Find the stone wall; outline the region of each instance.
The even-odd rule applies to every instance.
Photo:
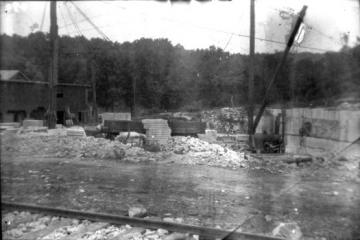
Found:
[[[335,153],[341,150],[360,137],[360,111],[340,110],[336,110],[320,108],[295,108],[286,110],[286,131],[285,129],[286,137],[286,152],[306,152],[315,154],[319,153],[330,152]],[[300,128],[303,127],[306,122],[311,124],[311,131],[309,131],[308,136],[301,139],[299,132]]]

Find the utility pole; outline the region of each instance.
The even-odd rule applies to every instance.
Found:
[[[292,46],[296,36],[304,17],[306,12],[307,7],[305,4],[299,14],[299,16],[295,24],[293,31],[292,31],[288,41],[284,52],[281,60],[278,64],[272,77],[266,89],[265,96],[264,94],[263,102],[256,117],[253,127],[253,131],[255,131],[258,124],[266,107],[268,103],[268,99],[267,99],[270,92],[270,90],[279,73],[282,66],[284,64],[288,54]]]
[[[92,95],[93,113],[93,118],[94,122],[97,122],[98,116],[97,105],[96,88],[96,75],[95,62],[93,61],[91,61],[91,73],[92,91]]]
[[[56,5],[56,1],[50,1],[50,36],[51,58],[50,63],[49,96],[49,108],[47,116],[48,120],[48,126],[50,130],[56,127],[56,110],[57,106],[56,101],[56,88],[58,80],[58,28],[57,24]]]
[[[132,77],[132,110],[131,108],[132,112],[131,114],[133,114],[131,115],[135,117],[136,115],[136,81],[137,83],[136,79],[136,75],[133,79]]]
[[[253,135],[255,131],[253,130],[253,126],[254,104],[254,61],[255,39],[255,0],[250,0],[250,40],[249,57],[250,57],[249,64],[249,69],[248,90],[248,128],[249,140],[249,144],[252,149],[253,145]]]

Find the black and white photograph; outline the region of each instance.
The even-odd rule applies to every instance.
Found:
[[[0,1],[0,138],[2,239],[13,240],[360,240],[360,0],[54,0],[26,1]]]

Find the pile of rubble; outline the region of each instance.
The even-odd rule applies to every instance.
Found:
[[[117,159],[122,159],[125,155],[125,145],[117,141],[112,141],[101,138],[78,136],[67,136],[66,131],[59,129],[54,129],[47,132],[28,132],[24,133],[20,132],[14,136],[12,136],[12,141],[7,141],[10,139],[3,139],[2,143],[4,152],[19,153],[29,155],[37,155],[59,157],[66,157],[70,158],[77,157],[86,158]]]
[[[88,220],[84,220],[54,216],[35,214],[23,211],[21,212],[15,211],[2,214],[2,234],[4,239],[38,239],[45,240],[70,239],[93,240],[120,239],[125,239],[132,240],[136,239],[147,240],[199,240],[200,236],[195,234],[188,233],[172,232],[162,228],[155,228],[149,229],[127,225],[115,225],[105,222],[93,222]],[[265,235],[285,239],[298,240],[303,239],[303,234],[299,225],[295,222],[280,222],[272,224],[273,221],[271,216],[253,215],[244,222],[240,231],[247,229],[247,232],[254,231],[258,232],[264,230]],[[150,220],[193,225],[199,225],[199,218],[195,223],[189,218],[183,218],[148,216],[145,209],[141,209],[143,213],[134,215],[130,214],[135,210],[138,214],[140,209],[131,207],[129,210],[129,217],[143,218]],[[272,231],[273,226],[277,226]],[[222,228],[218,225],[217,228]]]
[[[53,216],[41,216],[38,214],[31,214],[28,212],[12,212],[2,215],[2,233],[5,239],[40,239],[44,240],[69,239],[95,240],[106,239],[131,239],[154,240],[169,240],[182,239],[195,240],[200,239],[198,235],[187,234],[175,232],[170,232],[164,229],[148,229],[127,225],[119,225],[115,226],[104,222],[92,222],[87,220],[83,220]]]
[[[184,155],[183,162],[189,164],[197,164],[213,166],[229,167],[233,168],[244,167],[246,166],[244,154],[242,153],[236,152],[230,149],[217,144],[212,144],[201,140],[196,138],[188,137],[173,137],[168,143],[166,150],[179,154]]]
[[[31,132],[19,130],[17,134],[11,134],[11,138],[2,137],[2,152],[5,153],[33,156],[68,158],[83,158],[106,159],[113,159],[134,162],[157,161],[177,159],[181,156],[181,160],[176,162],[183,164],[198,164],[212,166],[230,167],[231,168],[245,167],[245,159],[243,154],[217,144],[212,144],[194,137],[171,137],[163,147],[162,151],[152,152],[147,150],[140,146],[135,146],[131,143],[125,144],[119,140],[112,141],[107,139],[84,136],[76,133],[74,136],[69,135],[67,129],[56,129],[43,132]]]

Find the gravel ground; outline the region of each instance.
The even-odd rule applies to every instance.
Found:
[[[360,194],[359,189],[360,179],[357,171],[350,171],[346,168],[332,169],[321,168],[311,170],[301,167],[290,173],[274,174],[262,170],[240,169],[234,170],[197,165],[142,163],[131,163],[102,160],[28,157],[6,158],[1,160],[1,176],[2,200],[35,204],[41,206],[68,208],[78,210],[121,215],[126,215],[130,206],[141,204],[146,208],[150,216],[155,216],[156,220],[181,222],[187,224],[231,230],[241,224],[241,231],[263,234],[269,234],[281,222],[296,222],[305,236],[315,239],[352,239],[360,233],[360,222],[359,207]]]
[[[158,240],[162,239],[167,240],[181,239],[194,240],[200,239],[197,235],[193,235],[173,232],[170,232],[164,229],[148,229],[126,225],[116,226],[102,222],[93,222],[86,220],[82,220],[36,214],[32,214],[24,211],[20,212],[15,211],[13,212],[2,212],[2,233],[3,239],[24,239],[53,240],[63,240],[67,239],[88,240],[128,239],[145,240]]]
[[[257,233],[269,234],[279,222],[296,221],[307,236],[326,239],[355,236],[360,232],[359,203],[359,183],[358,167],[351,161],[345,159],[340,162],[315,162],[301,165],[283,163],[282,159],[290,156],[271,156],[259,158],[246,156],[215,144],[210,144],[194,138],[178,137],[172,138],[161,152],[150,152],[141,148],[112,141],[90,137],[68,137],[60,129],[41,133],[11,134],[1,134],[1,175],[2,199],[8,201],[17,201],[42,205],[69,207],[80,210],[90,210],[113,213],[122,215],[129,205],[141,203],[161,220],[176,221],[183,219],[184,223],[221,228],[230,230],[242,223],[241,230]]]

